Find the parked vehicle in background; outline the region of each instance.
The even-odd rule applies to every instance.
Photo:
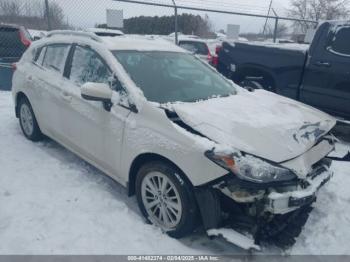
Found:
[[[125,34],[120,30],[111,29],[97,28],[90,28],[85,31],[90,32],[91,32],[97,35],[97,36],[106,37],[110,37],[121,36]]]
[[[184,37],[180,37],[178,41],[179,46],[197,55],[203,60],[216,67],[218,63],[218,53],[221,46],[221,42],[216,40],[199,39]]]
[[[219,55],[219,71],[240,85],[258,89],[262,88],[303,102],[345,119],[350,119],[350,23],[347,21],[329,21],[321,24],[318,28],[311,45],[251,43],[246,43],[238,42],[234,43],[224,42],[222,50]]]
[[[30,34],[33,40],[34,41],[38,40],[44,37],[45,37],[48,32],[43,30],[38,30],[28,29],[28,31]]]
[[[277,43],[280,44],[290,44],[297,43],[291,39],[278,38],[275,40],[271,38],[267,39],[263,42]]]
[[[5,24],[0,24],[0,90],[10,90],[12,85],[12,76],[13,72],[12,68],[14,63],[18,62],[22,55],[25,51],[30,45],[32,40],[31,36],[25,28],[21,26]]]
[[[25,137],[33,141],[39,141],[45,135],[54,139],[115,179],[128,188],[129,195],[135,194],[141,211],[147,221],[156,225],[173,237],[182,237],[189,234],[202,223],[210,236],[222,235],[230,241],[244,248],[259,248],[258,244],[271,241],[280,246],[292,245],[307,219],[317,192],[332,176],[328,154],[334,150],[334,140],[330,133],[336,122],[331,116],[284,97],[262,90],[252,93],[227,80],[213,68],[185,50],[164,40],[152,38],[108,37],[101,38],[91,33],[61,31],[49,33],[48,37],[34,43],[17,65],[12,89],[16,114]],[[250,239],[245,233],[252,233]]]

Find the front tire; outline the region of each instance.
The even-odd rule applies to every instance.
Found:
[[[30,140],[35,142],[39,141],[43,139],[43,135],[38,125],[37,121],[30,103],[27,98],[23,98],[19,101],[18,108],[19,116],[19,120],[22,131],[26,138]]]
[[[176,168],[164,162],[155,161],[142,166],[138,172],[136,180],[136,194],[139,207],[147,222],[157,225],[170,236],[176,238],[180,238],[192,233],[197,225],[197,216],[198,212],[196,203],[191,186]]]

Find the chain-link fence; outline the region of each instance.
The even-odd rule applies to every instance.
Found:
[[[242,2],[237,0],[216,1],[212,0],[88,0],[0,0],[0,23],[22,25],[31,30],[36,37],[36,31],[44,31],[58,29],[83,29],[89,27],[102,26],[106,24],[106,9],[124,9],[125,23],[125,30],[129,33],[139,33],[144,31],[148,33],[160,33],[177,32],[182,33],[191,29],[203,37],[215,37],[207,33],[215,33],[219,31],[226,31],[226,24],[240,24],[242,34],[259,35],[263,38],[274,38],[288,36],[294,33],[293,25],[298,24],[302,25],[307,24],[311,26],[317,23],[313,21],[296,19],[283,16],[285,10],[273,6],[271,0],[249,1]],[[185,20],[181,18],[185,14],[202,17],[207,24],[202,24],[193,19]],[[136,21],[129,18],[143,16],[138,26],[129,24]],[[157,19],[164,23],[161,31],[157,27],[157,22],[153,21]],[[142,24],[146,17],[154,17],[146,24]],[[161,19],[165,16],[169,16],[169,20]]]
[[[11,84],[11,64],[19,59],[31,41],[41,38],[50,30],[63,29],[84,30],[94,27],[120,29],[127,34],[158,35],[167,35],[176,41],[180,35],[189,35],[204,38],[225,39],[228,24],[240,26],[240,40],[278,41],[284,39],[298,38],[298,34],[295,30],[295,25],[303,25],[314,26],[317,22],[283,17],[278,14],[281,10],[272,5],[270,0],[264,0],[258,1],[248,0],[243,3],[238,0],[227,0],[223,1],[205,0],[83,0],[0,0],[0,89],[8,89]],[[122,28],[114,28],[107,23],[106,10],[123,10],[124,19]]]

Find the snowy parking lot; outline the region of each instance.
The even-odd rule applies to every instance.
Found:
[[[185,239],[178,240],[172,239],[153,226],[145,224],[134,198],[128,198],[125,189],[76,156],[49,139],[36,144],[24,139],[15,115],[10,92],[0,92],[0,254],[244,254],[244,251],[221,240],[209,240],[203,232],[198,232]],[[304,229],[295,246],[285,252],[293,254],[350,254],[350,163],[334,162],[332,168],[335,174],[332,180],[321,190],[313,211]],[[338,144],[336,154],[342,156],[350,149],[350,145]],[[280,253],[281,251],[271,247],[265,247],[263,253]]]

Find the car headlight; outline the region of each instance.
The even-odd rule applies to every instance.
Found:
[[[296,175],[291,171],[285,168],[275,165],[257,157],[251,155],[245,154],[246,155],[238,154],[225,154],[217,153],[213,150],[211,151],[207,151],[205,154],[208,158],[220,166],[233,173],[241,179],[257,183],[267,183],[285,181],[289,181],[295,179]]]

